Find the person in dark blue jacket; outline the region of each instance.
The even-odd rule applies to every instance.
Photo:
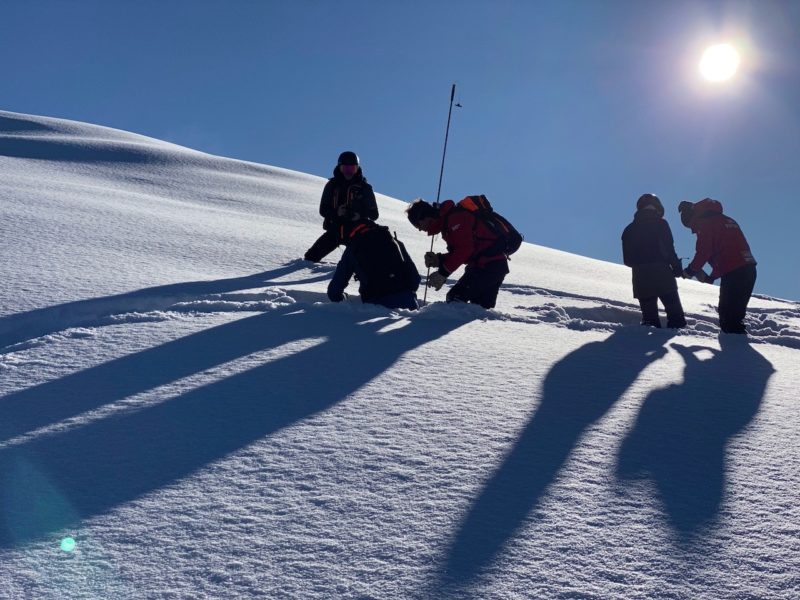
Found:
[[[320,202],[319,212],[323,219],[324,232],[305,253],[304,258],[312,262],[319,262],[343,242],[343,227],[349,227],[352,223],[361,220],[377,221],[379,214],[373,189],[363,174],[358,156],[353,151],[345,151],[340,154],[332,176],[325,185]]]
[[[402,308],[414,310],[419,309],[416,293],[421,281],[421,277],[416,266],[410,257],[403,243],[390,233],[387,227],[378,225],[371,221],[365,219],[352,224],[344,229],[343,242],[346,247],[329,284],[327,293],[330,300],[334,302],[341,302],[344,298],[344,291],[354,274],[359,284],[359,291],[362,302],[378,304],[393,309]]]
[[[633,222],[626,227],[622,235],[623,263],[632,268],[633,296],[638,299],[642,313],[642,324],[661,328],[661,323],[658,314],[658,301],[661,300],[667,314],[667,326],[671,328],[681,328],[687,326],[677,287],[676,278],[682,277],[683,271],[682,265],[675,251],[673,237],[668,222],[663,218],[664,209],[658,197],[653,194],[644,194],[638,200]]]

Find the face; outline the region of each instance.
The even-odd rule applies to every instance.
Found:
[[[355,175],[358,170],[358,165],[345,165],[343,164],[338,167],[340,171],[345,178],[349,180]]]
[[[419,231],[429,232],[429,231],[434,223],[434,219],[430,217],[425,217],[418,222],[415,226]]]

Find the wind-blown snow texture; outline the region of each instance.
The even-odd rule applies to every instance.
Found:
[[[216,157],[128,133],[74,122],[0,112],[0,194],[2,222],[0,276],[0,598],[800,598],[800,429],[798,419],[800,304],[755,296],[747,319],[751,337],[718,336],[715,313],[717,287],[680,281],[690,327],[680,333],[641,329],[627,268],[527,244],[515,255],[495,311],[443,304],[443,292],[418,314],[350,302],[327,304],[324,292],[334,266],[296,261],[321,230],[317,210],[323,178]],[[400,201],[379,195],[381,221],[393,227],[419,260],[430,242],[406,224]],[[77,542],[72,553],[58,547],[67,535]]]

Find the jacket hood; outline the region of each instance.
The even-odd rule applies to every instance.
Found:
[[[722,214],[723,210],[721,202],[710,198],[706,198],[692,205],[689,227],[694,231],[697,229],[698,222],[708,217]]]
[[[427,234],[431,236],[440,234],[444,227],[445,219],[447,215],[456,205],[453,200],[445,200],[438,205],[439,214],[439,218],[435,220],[427,230]]]
[[[662,218],[662,216],[655,207],[649,206],[645,206],[635,212],[634,217],[633,217],[635,221],[658,220]]]
[[[722,214],[723,210],[722,204],[717,200],[706,198],[694,204],[693,208],[694,214],[718,213]]]
[[[444,216],[452,210],[457,204],[452,200],[448,199],[439,204],[440,216]]]

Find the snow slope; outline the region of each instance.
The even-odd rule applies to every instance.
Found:
[[[0,598],[800,598],[800,426],[795,396],[800,383],[800,304],[755,296],[748,317],[750,340],[716,334],[716,287],[681,280],[680,288],[691,326],[679,333],[641,329],[627,268],[528,244],[515,255],[495,311],[444,304],[442,291],[419,313],[393,312],[357,301],[329,305],[324,292],[334,266],[296,260],[319,233],[318,201],[324,178],[222,158],[121,131],[63,120],[0,112],[0,452]],[[405,221],[402,202],[379,195],[380,220],[394,229],[419,259],[430,243]],[[70,552],[59,546],[68,536],[77,543]]]

